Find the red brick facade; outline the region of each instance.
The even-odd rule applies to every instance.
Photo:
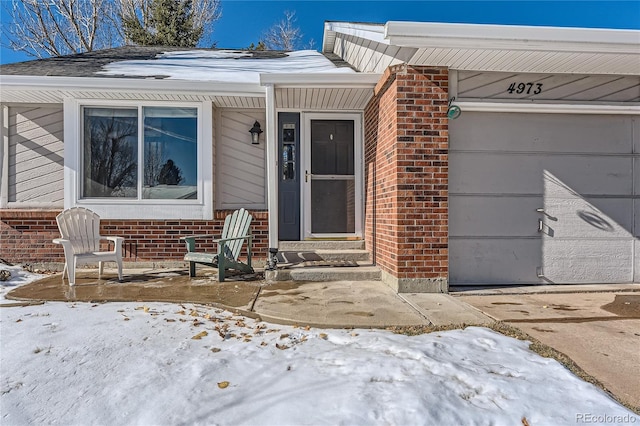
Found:
[[[373,258],[385,273],[385,280],[401,291],[446,291],[448,276],[448,120],[446,115],[448,106],[448,70],[443,68],[416,67],[400,65],[388,69],[376,88],[374,97],[365,109],[365,174],[366,198],[365,237]]]
[[[185,253],[184,243],[179,240],[179,236],[193,234],[210,234],[219,235],[223,227],[224,219],[231,211],[214,211],[214,220],[101,220],[101,235],[125,236],[125,262],[172,261],[181,261]],[[62,247],[52,243],[52,239],[60,237],[55,218],[61,210],[18,210],[6,209],[0,211],[0,258],[16,263],[64,262],[64,255]],[[264,211],[252,212],[253,218],[251,229],[254,236],[253,251],[254,258],[259,261],[266,259],[268,244],[268,213]],[[201,247],[213,249],[211,244]]]

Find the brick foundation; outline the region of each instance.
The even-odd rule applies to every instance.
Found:
[[[388,69],[375,90],[375,94],[365,110],[365,174],[366,196],[365,238],[376,264],[382,269],[385,281],[397,290],[403,292],[436,292],[447,291],[448,275],[448,120],[446,114],[448,106],[448,70],[443,68],[418,67],[399,65]]]
[[[125,262],[174,261],[181,261],[186,251],[184,243],[179,240],[180,236],[192,234],[220,234],[224,223],[224,218],[233,211],[222,210],[214,212],[214,220],[209,221],[201,220],[101,220],[101,235],[124,236]],[[55,219],[60,210],[21,210],[5,209],[0,211],[0,258],[13,263],[64,263],[64,253],[62,247],[51,242],[60,236]],[[268,213],[264,211],[250,212],[253,216],[251,231],[254,235],[253,256],[257,262],[266,259],[268,247]],[[200,246],[206,250],[216,250],[210,243]]]

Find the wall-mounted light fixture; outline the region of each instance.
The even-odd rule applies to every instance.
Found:
[[[456,105],[451,104],[455,101],[456,97],[454,97],[449,100],[448,104],[447,117],[450,119],[454,119],[458,118],[461,114],[462,112],[460,107]]]
[[[253,144],[259,144],[259,138],[261,133],[264,133],[262,132],[260,123],[256,120],[253,126],[249,131],[251,133],[252,143]]]

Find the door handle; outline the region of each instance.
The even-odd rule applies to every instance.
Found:
[[[311,175],[308,172],[308,170],[305,170],[305,183],[308,182],[308,177]]]
[[[542,219],[538,219],[538,232],[543,232],[544,227],[544,223]]]

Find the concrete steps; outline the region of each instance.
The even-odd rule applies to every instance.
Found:
[[[291,263],[279,262],[277,271],[265,271],[266,280],[281,281],[305,281],[312,282],[335,281],[381,281],[381,269],[371,264],[369,252],[365,248],[364,240],[349,241],[318,240],[316,241],[288,241],[279,243],[279,251],[281,258],[292,259]],[[339,262],[358,263],[358,267],[346,266],[313,266],[313,261],[304,263],[299,261],[305,259],[314,260],[319,258],[328,263]],[[292,261],[297,259],[298,263]]]
[[[335,281],[381,281],[381,272],[379,268],[372,265],[368,264],[357,267],[305,267],[286,269],[277,269],[275,281],[305,281],[312,282]],[[275,271],[265,271],[269,273]]]
[[[328,250],[365,250],[365,244],[364,240],[314,240],[312,241],[283,241],[279,242],[279,251],[301,251]]]

